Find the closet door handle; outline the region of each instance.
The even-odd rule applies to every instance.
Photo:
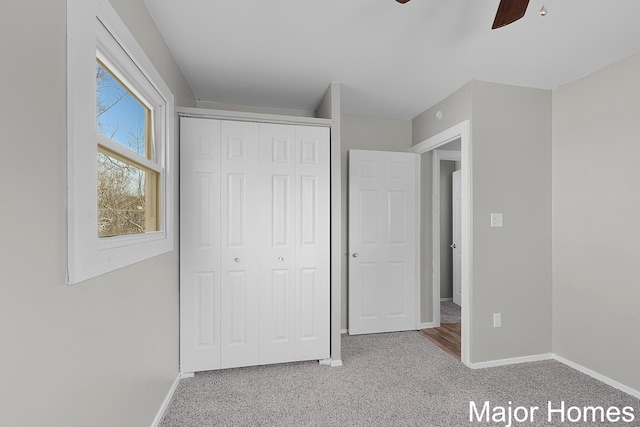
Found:
[[[277,258],[278,261],[283,262],[284,262],[285,258],[284,260],[284,257],[281,256]]]
[[[236,257],[237,258],[235,258],[232,260],[236,263],[239,263],[240,261],[240,259]]]
[[[355,258],[359,257],[359,253],[358,252],[354,252],[353,251],[352,256]]]

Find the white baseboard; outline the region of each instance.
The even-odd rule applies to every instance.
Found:
[[[501,366],[515,364],[548,360],[555,360],[568,366],[608,385],[624,392],[630,395],[640,399],[640,391],[632,388],[621,383],[597,372],[576,363],[552,353],[498,360],[475,363],[469,362],[465,364],[472,369],[478,369]]]
[[[452,302],[453,300],[453,298],[441,298],[440,301],[443,302]]]
[[[423,329],[428,329],[438,327],[441,325],[439,324],[435,325],[437,324],[434,322],[429,322],[425,323],[419,323],[417,327],[418,330]]]
[[[640,399],[640,391],[634,389],[596,372],[590,369],[557,355],[553,354],[552,358],[568,366],[594,378],[604,383],[624,392],[633,396]]]
[[[173,396],[181,378],[179,373],[174,381],[167,394],[155,418],[152,423],[151,427],[157,427],[160,423]]]
[[[319,360],[319,364],[323,365],[327,365],[331,367],[337,367],[342,366],[342,361],[339,359],[335,360],[328,358],[330,359],[323,359]]]
[[[341,329],[341,334],[346,334],[348,333],[348,329]]]
[[[535,355],[504,359],[495,360],[477,363],[467,362],[466,365],[473,369],[480,369],[507,365],[524,363],[540,361],[553,359],[554,354],[550,353]]]

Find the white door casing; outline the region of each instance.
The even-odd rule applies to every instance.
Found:
[[[417,154],[407,153],[350,150],[349,157],[349,334],[358,334],[410,330],[416,328],[415,311],[416,305],[415,300],[418,275],[416,270],[418,247],[417,183],[419,166]]]
[[[452,237],[453,241],[452,245],[453,275],[453,302],[458,305],[462,304],[461,276],[462,268],[461,228],[462,222],[461,216],[462,212],[461,208],[462,204],[461,187],[461,171],[455,171],[452,175]]]
[[[462,297],[461,312],[461,362],[470,367],[474,366],[470,361],[470,340],[471,334],[470,329],[470,291],[473,287],[472,282],[472,267],[473,263],[472,238],[472,178],[473,174],[471,125],[468,119],[412,146],[411,151],[419,155],[431,151],[435,160],[438,156],[437,148],[460,138],[461,144],[460,156],[461,166],[461,235],[462,257],[461,290]],[[433,267],[433,283],[439,283],[439,261],[440,241],[439,237],[433,239],[433,249],[434,259],[438,257]],[[431,327],[439,325],[440,288],[433,285],[433,311],[438,320]],[[439,231],[439,215],[433,214],[433,229],[434,237]],[[433,170],[434,176],[433,183],[438,182],[439,172],[439,163],[434,162]],[[439,186],[434,186],[433,191],[435,195],[439,190]],[[434,208],[439,199],[435,197]]]

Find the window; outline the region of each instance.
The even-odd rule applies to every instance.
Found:
[[[158,183],[163,169],[154,160],[154,141],[150,130],[153,126],[153,111],[141,100],[98,58],[96,62],[96,106],[97,144],[98,214],[97,229],[99,238],[158,231]]]
[[[108,1],[67,0],[68,26],[68,196],[68,283],[72,284],[158,255],[173,249],[173,186],[171,156],[173,149],[173,96],[153,66]]]

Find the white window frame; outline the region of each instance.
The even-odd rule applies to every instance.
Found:
[[[173,214],[174,210],[173,166],[175,109],[173,95],[133,36],[107,0],[67,0],[67,106],[68,194],[68,243],[67,284],[73,284],[174,250]],[[97,168],[98,138],[96,128],[96,85],[95,78],[96,58],[100,58],[111,71],[132,85],[131,90],[142,99],[152,104],[154,148],[153,162],[161,169],[159,192],[160,202],[159,213],[160,219],[158,232],[103,238],[98,238],[97,217]]]

